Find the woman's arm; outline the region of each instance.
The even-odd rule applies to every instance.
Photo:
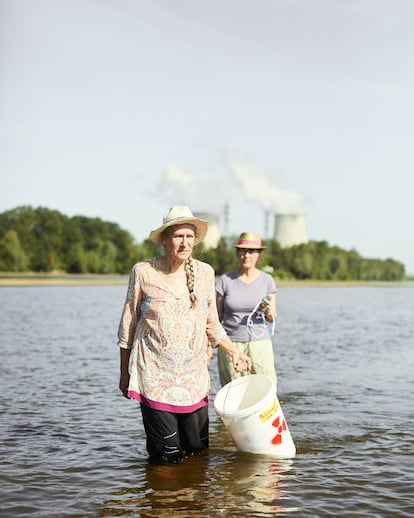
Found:
[[[128,399],[128,389],[130,376],[129,373],[129,360],[133,341],[138,320],[138,313],[137,308],[140,300],[141,292],[136,271],[137,265],[134,265],[130,275],[128,286],[127,294],[118,330],[118,345],[120,348],[120,375],[119,388],[124,396]]]
[[[131,271],[129,279],[127,292],[118,330],[118,345],[123,348],[131,348],[133,341],[137,324],[139,313],[139,307],[142,296],[139,280],[138,270],[138,264],[135,264]]]
[[[247,371],[251,369],[251,359],[246,355],[240,352],[227,335],[220,321],[223,315],[224,301],[224,297],[218,293],[215,289],[212,289],[211,296],[208,300],[208,310],[206,330],[210,345],[214,347],[220,346],[231,356],[234,369],[238,372],[243,371]],[[212,277],[210,281],[214,287],[214,272],[210,266],[209,269],[209,275]]]
[[[250,371],[252,366],[250,357],[246,355],[239,351],[236,347],[231,341],[227,339],[219,343],[219,346],[227,352],[231,356],[232,360],[233,367],[236,372]]]
[[[224,296],[217,292],[216,293],[216,303],[218,315],[220,322],[223,320],[224,310]]]

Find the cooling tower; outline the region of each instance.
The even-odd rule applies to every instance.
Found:
[[[220,227],[219,222],[219,217],[215,214],[204,212],[194,212],[194,216],[205,220],[209,222],[209,228],[206,236],[203,243],[206,248],[217,248],[218,242],[221,237]]]
[[[304,214],[276,214],[275,219],[275,225],[274,240],[278,241],[281,247],[283,248],[307,242],[306,223],[306,219]]]

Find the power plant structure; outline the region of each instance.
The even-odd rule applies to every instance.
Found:
[[[276,214],[275,217],[274,240],[279,242],[280,246],[284,248],[308,242],[306,227],[306,219],[304,214]]]
[[[273,240],[277,241],[283,249],[284,248],[308,242],[306,226],[306,217],[304,213],[278,214],[274,214],[274,231]],[[220,224],[220,219],[219,215],[212,212],[194,212],[194,215],[209,222],[209,228],[206,236],[203,241],[205,248],[216,248],[222,235]],[[225,226],[228,227],[228,211],[225,211]],[[268,211],[266,214],[266,221],[270,214]],[[267,234],[267,227],[265,230],[265,237]]]
[[[203,241],[205,248],[216,248],[221,237],[220,225],[219,221],[219,217],[215,214],[207,212],[194,212],[194,216],[209,222],[209,226],[207,234]]]

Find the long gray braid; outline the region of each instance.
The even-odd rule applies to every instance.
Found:
[[[196,295],[194,291],[194,286],[195,282],[194,277],[194,268],[193,261],[191,257],[189,257],[186,261],[185,265],[185,269],[187,278],[187,286],[189,291],[191,303],[191,307],[194,307],[195,303],[196,303],[197,299]]]

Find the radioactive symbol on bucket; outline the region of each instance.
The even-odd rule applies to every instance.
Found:
[[[271,455],[282,459],[293,458],[296,454],[296,449],[276,394],[275,382],[268,376],[264,375],[252,374],[232,381],[220,389],[215,398],[214,405],[216,412],[221,418],[226,428],[230,434],[236,447],[241,451]]]
[[[278,431],[277,435],[271,440],[272,444],[281,444],[282,442],[282,432],[287,430],[287,426],[284,417],[281,424],[279,415],[273,422],[272,422],[272,426],[276,427]]]

